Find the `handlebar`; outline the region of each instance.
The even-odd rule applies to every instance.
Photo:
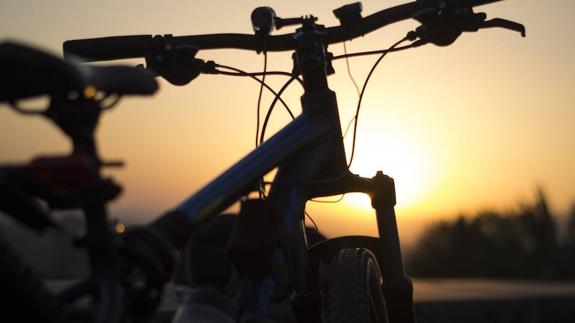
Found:
[[[141,35],[108,37],[100,38],[72,40],[67,41],[63,44],[64,56],[77,55],[88,61],[98,61],[147,57],[165,46],[193,45],[199,49],[215,49],[228,48],[250,50],[262,50],[262,35],[236,34],[229,34],[212,34],[174,37],[170,35],[162,36]],[[445,8],[469,8],[503,0],[417,0],[417,1],[385,9],[365,17],[352,24],[326,28],[321,31],[326,45],[351,40],[393,23],[415,17],[419,12],[426,11],[439,12]],[[282,35],[266,36],[265,41],[266,51],[286,51],[295,49],[297,33],[291,33]]]
[[[262,35],[236,34],[211,34],[174,37],[170,35],[161,36],[143,35],[122,36],[73,40],[66,41],[63,46],[65,56],[75,55],[80,56],[87,61],[94,61],[139,58],[145,58],[155,54],[160,54],[164,49],[181,46],[200,50],[229,48],[258,51],[262,49]],[[319,33],[325,45],[351,40],[393,23],[412,18],[416,19],[421,22],[425,20],[441,19],[443,12],[456,13],[472,12],[469,8],[496,2],[503,0],[417,0],[417,1],[388,8],[340,26],[326,28],[320,27]],[[179,248],[183,247],[195,228],[186,215],[175,209],[159,218],[151,224],[152,228],[159,231],[172,242],[175,247]],[[296,49],[298,32],[272,36],[265,36],[265,51],[286,51]],[[495,27],[495,26],[518,30],[520,25],[516,26],[497,21],[486,24],[483,17],[478,22],[477,28],[473,30],[471,26],[463,24],[455,26],[467,28],[456,32],[475,31],[479,28]]]

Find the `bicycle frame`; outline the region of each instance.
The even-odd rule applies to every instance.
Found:
[[[219,214],[243,196],[254,190],[259,179],[278,166],[278,171],[272,184],[268,199],[278,224],[277,230],[282,248],[286,254],[292,270],[294,292],[292,302],[319,302],[321,298],[313,296],[317,287],[312,268],[321,262],[327,262],[343,247],[361,247],[370,249],[376,256],[384,275],[384,290],[391,322],[414,322],[412,299],[412,285],[403,268],[394,210],[395,194],[393,180],[380,172],[372,179],[362,178],[348,172],[335,93],[328,89],[326,72],[317,66],[301,64],[305,91],[302,97],[302,114],[261,145],[191,197],[179,205],[175,211],[192,227],[196,227]],[[307,244],[303,227],[304,209],[307,201],[315,197],[343,194],[349,192],[362,192],[370,194],[377,216],[379,238],[358,236],[331,239],[310,248]],[[314,314],[306,313],[312,306],[304,306],[300,312],[295,304],[296,315],[306,317],[303,321],[317,321],[319,313]],[[306,52],[303,45],[295,54],[310,57],[318,54]],[[305,33],[316,45],[319,41],[315,34]],[[269,284],[262,282],[261,289],[269,288]]]

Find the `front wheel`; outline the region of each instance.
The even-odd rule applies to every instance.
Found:
[[[349,322],[366,323],[388,323],[387,312],[381,286],[382,281],[380,271],[374,256],[369,250],[361,248],[341,249],[331,263],[325,312],[327,323],[345,323]]]

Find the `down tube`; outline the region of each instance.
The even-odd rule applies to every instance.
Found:
[[[252,185],[261,177],[284,161],[287,157],[291,156],[294,152],[328,134],[330,130],[331,124],[327,119],[303,113],[259,147],[246,156],[191,197],[183,202],[176,210],[185,216],[193,227],[218,214],[230,206]]]

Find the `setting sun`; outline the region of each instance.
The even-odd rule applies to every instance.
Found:
[[[379,170],[393,178],[396,186],[397,206],[399,210],[419,209],[424,200],[431,194],[436,180],[435,175],[438,169],[437,152],[430,151],[428,140],[420,134],[403,130],[399,127],[386,127],[381,118],[366,118],[361,120],[362,131],[358,134],[354,159],[351,168],[352,172],[365,177],[372,177]],[[365,194],[349,194],[344,201],[354,207],[366,210],[371,210],[369,199]],[[349,147],[352,138],[346,138]]]

